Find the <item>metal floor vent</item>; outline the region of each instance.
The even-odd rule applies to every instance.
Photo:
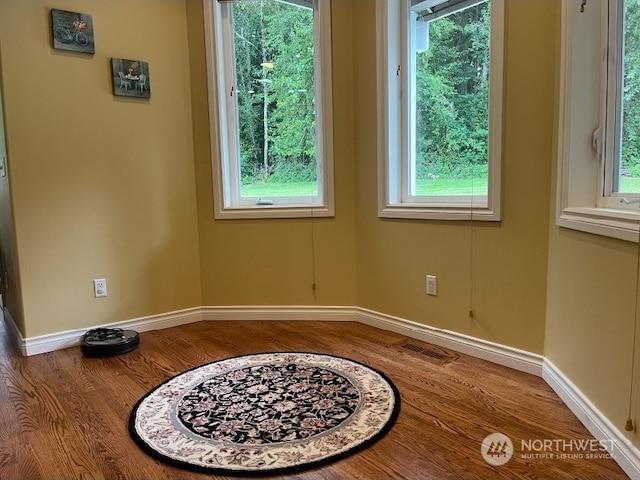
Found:
[[[443,349],[433,346],[425,347],[412,343],[405,343],[400,346],[401,348],[420,355],[428,357],[436,361],[441,364],[448,363],[457,359],[458,355],[449,352]]]

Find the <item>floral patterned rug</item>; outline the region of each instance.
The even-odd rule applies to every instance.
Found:
[[[200,366],[171,378],[151,391],[136,404],[130,416],[129,427],[131,436],[145,452],[166,463],[194,471],[218,474],[253,475],[285,473],[327,464],[363,449],[382,437],[396,421],[400,407],[400,397],[396,388],[384,374],[355,361],[329,355],[306,353],[264,353],[230,358]]]

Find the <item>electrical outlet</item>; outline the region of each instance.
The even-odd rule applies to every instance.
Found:
[[[426,278],[426,293],[429,295],[433,296],[437,296],[437,277],[434,275],[427,275]]]
[[[102,297],[106,297],[107,295],[107,283],[105,278],[100,278],[102,279],[95,279],[93,280],[94,286],[94,294],[96,298]]]

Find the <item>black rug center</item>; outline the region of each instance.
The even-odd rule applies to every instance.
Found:
[[[348,379],[334,372],[321,367],[296,364],[285,364],[279,365],[267,364],[233,370],[206,380],[188,391],[178,403],[178,419],[193,434],[209,439],[239,444],[264,444],[295,441],[318,435],[343,423],[353,414],[360,402],[360,392]]]

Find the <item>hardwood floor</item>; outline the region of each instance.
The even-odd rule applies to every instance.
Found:
[[[134,403],[150,389],[175,374],[201,364],[230,356],[267,351],[308,351],[348,357],[385,372],[401,391],[402,407],[398,421],[387,435],[366,450],[327,466],[285,477],[305,480],[346,479],[508,479],[556,478],[620,479],[628,477],[611,459],[522,459],[521,440],[585,440],[593,438],[542,379],[389,332],[352,322],[250,322],[202,322],[165,330],[141,333],[141,347],[127,354],[103,359],[84,358],[78,347],[26,358],[19,355],[1,331],[0,363],[0,479],[192,479],[229,478],[198,474],[164,465],[143,453],[128,435],[127,420]],[[514,445],[514,456],[504,466],[490,466],[480,455],[481,440],[495,431],[509,436]],[[546,453],[569,456],[578,452],[555,450]]]

